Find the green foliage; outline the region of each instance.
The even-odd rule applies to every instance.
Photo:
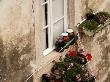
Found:
[[[103,16],[103,15],[109,18],[110,16],[110,14],[107,12],[99,12],[95,15],[98,15]]]
[[[77,55],[73,57],[72,57],[67,54],[64,59],[64,60],[59,62],[55,62],[55,63],[52,68],[51,71],[53,73],[54,79],[59,79],[57,78],[58,76],[60,80],[61,79],[65,80],[67,82],[77,82],[75,81],[76,79],[76,75],[81,74],[81,76],[83,76],[83,72],[84,74],[82,67],[84,65],[87,63],[87,59],[86,58],[83,54],[77,53]],[[81,58],[85,59],[84,60],[84,62],[81,61]]]
[[[91,20],[94,19],[94,14],[92,13],[86,13],[86,18],[87,20]]]
[[[58,69],[65,70],[66,69],[65,62],[56,62],[53,66],[51,70],[51,71],[53,74],[55,70],[60,70]]]
[[[68,63],[72,63],[73,62],[81,65],[87,63],[87,60],[85,56],[81,54],[77,54],[77,56],[73,57],[71,57],[67,55],[66,56],[64,60],[64,62]],[[80,58],[81,56],[84,60],[84,61],[83,63]]]
[[[94,19],[96,21],[100,24],[104,24],[105,21],[109,18],[110,18],[110,14],[107,12],[99,12],[95,14]]]
[[[94,20],[93,19],[91,20],[85,20],[82,24],[82,25],[86,30],[93,31],[97,30],[99,24]]]
[[[99,29],[101,28],[97,26],[101,25],[99,24],[104,24],[107,19],[110,18],[110,14],[107,12],[99,12],[95,14],[92,13],[94,12],[90,12],[86,13],[85,17],[86,15],[86,19],[80,26],[82,27],[87,31],[94,33],[96,33],[98,30]]]
[[[75,81],[76,77],[76,75],[80,74],[82,71],[82,69],[80,65],[79,64],[75,64],[73,68],[70,69],[65,71],[62,77],[65,81],[70,82],[71,82]]]
[[[42,82],[78,82],[78,78],[79,80],[80,78],[81,82],[95,82],[95,80],[93,76],[91,77],[94,79],[89,78],[89,76],[85,76],[86,72],[87,74],[88,72],[86,68],[86,65],[85,65],[87,62],[86,56],[82,54],[79,52],[77,52],[76,56],[75,54],[74,56],[75,52],[72,52],[68,54],[67,54],[64,59],[59,61],[60,62],[55,62],[51,70],[51,76],[46,75],[48,74],[43,74]],[[84,60],[82,63],[82,59]],[[73,54],[72,56],[71,53]]]

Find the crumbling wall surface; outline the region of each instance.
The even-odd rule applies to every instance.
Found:
[[[33,62],[35,54],[34,41],[34,30],[32,26],[32,14],[31,7],[32,9],[32,4],[31,0],[0,0],[0,82],[24,82],[24,81],[31,73],[32,68],[30,63]],[[31,82],[33,81],[28,81]]]
[[[80,9],[81,13],[81,16],[83,20],[85,16],[85,12],[86,13],[88,9],[89,8],[93,10],[95,11],[93,12],[102,11],[110,12],[110,0],[79,0],[81,3],[80,7],[81,11]],[[77,20],[76,18],[75,20]]]
[[[68,17],[69,21],[68,19],[69,23],[69,28],[73,28],[75,24],[75,18],[74,20],[75,16],[75,0],[68,0]]]
[[[85,43],[83,42],[85,44],[85,48],[87,49],[89,48],[88,52],[89,50],[93,56],[93,59],[90,63],[88,67],[92,70],[92,73],[93,71],[96,77],[96,82],[110,82],[110,25],[106,27],[103,29],[103,30],[96,34],[93,38],[88,38],[91,39],[89,43],[88,41],[89,44],[86,44],[87,42],[85,37],[82,38],[85,39]],[[105,11],[110,13],[110,0],[88,0],[88,7],[94,10],[95,11]]]
[[[94,73],[96,77],[96,82],[110,82],[110,25],[108,26],[104,29],[98,33],[97,33],[93,39],[92,43],[91,44],[91,52],[93,56],[93,59],[89,65],[90,68]]]

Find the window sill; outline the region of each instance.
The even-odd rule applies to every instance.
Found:
[[[49,48],[43,51],[43,55],[45,56],[51,53],[55,48]]]

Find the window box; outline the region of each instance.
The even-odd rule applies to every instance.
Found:
[[[72,45],[77,41],[78,37],[73,31],[72,29],[67,29],[67,31],[66,32],[61,34],[57,39],[55,43],[55,49],[57,52],[61,52],[65,50],[64,49],[68,48],[70,44],[71,45]]]
[[[84,21],[82,22],[78,25],[79,31],[79,32],[83,32],[87,35],[89,36],[93,36],[93,35],[101,30],[109,24],[110,20],[110,15],[106,12],[96,12],[98,13],[94,13],[90,14],[92,13],[87,13],[86,15],[86,19],[82,20]]]

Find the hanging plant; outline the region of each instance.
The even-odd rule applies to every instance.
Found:
[[[70,63],[74,62],[81,65],[85,65],[87,62],[86,56],[82,54],[78,53],[80,52],[76,53],[75,51],[70,51],[69,54],[67,54],[64,60],[66,62]]]
[[[106,21],[110,18],[110,14],[107,12],[99,12],[95,14],[92,12],[88,12],[88,14],[87,12],[85,16],[86,16],[85,22],[84,20],[80,25],[80,29],[82,27],[83,28],[83,32],[88,35],[91,36],[92,36],[97,32],[101,30],[103,27],[104,29],[104,25]],[[102,25],[103,25],[103,26],[102,27]]]
[[[86,18],[87,20],[91,20],[94,19],[94,14],[90,12],[88,13],[86,13]]]
[[[110,18],[110,16],[108,12],[99,12],[95,14],[94,19],[96,21],[100,24],[104,24],[105,21],[109,18]]]
[[[82,25],[86,30],[93,31],[97,30],[99,24],[94,20],[93,19],[91,20],[85,20],[82,24]]]
[[[44,76],[46,76],[42,82],[95,82],[95,80],[94,76],[90,74],[86,67],[87,62],[92,60],[92,58],[91,54],[87,53],[88,54],[82,54],[82,51],[78,51],[72,50],[68,52],[63,60],[58,61],[60,62],[55,62],[51,70],[50,76],[49,74]]]
[[[41,80],[41,82],[52,82],[52,75],[50,74],[43,74]]]

